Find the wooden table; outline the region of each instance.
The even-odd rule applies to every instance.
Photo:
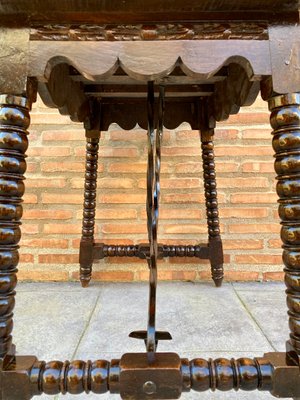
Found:
[[[300,351],[300,100],[300,52],[299,1],[259,0],[212,1],[200,0],[127,0],[123,1],[69,0],[0,0],[0,284],[0,400],[29,399],[38,394],[79,393],[119,393],[123,399],[178,399],[183,391],[226,390],[237,389],[270,391],[274,396],[300,398],[299,355]],[[26,165],[25,156],[31,107],[38,91],[46,104],[84,124],[87,141],[83,228],[80,256],[82,286],[87,286],[91,278],[93,261],[107,256],[121,255],[136,256],[147,259],[150,271],[149,317],[147,331],[134,332],[132,336],[145,339],[146,353],[126,354],[119,360],[44,362],[33,356],[16,356],[12,338],[14,299],[17,280],[18,247]],[[286,353],[267,353],[262,358],[231,360],[182,359],[175,353],[156,353],[156,341],[170,338],[168,332],[156,332],[155,325],[156,258],[174,254],[211,259],[213,280],[220,286],[223,275],[212,139],[216,121],[221,121],[238,112],[240,107],[252,104],[260,92],[269,105],[275,155],[275,166],[281,223],[290,332]],[[125,129],[133,129],[137,123],[149,132],[147,208],[149,243],[141,247],[94,245],[94,223],[98,148],[100,132],[107,129],[113,121]],[[163,126],[174,129],[184,121],[189,122],[192,128],[201,132],[209,239],[208,245],[165,248],[157,244],[159,192],[160,141]]]

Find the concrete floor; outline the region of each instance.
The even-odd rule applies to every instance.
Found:
[[[119,358],[122,353],[144,351],[143,342],[128,338],[128,334],[133,330],[146,329],[148,289],[146,284],[134,283],[121,283],[93,284],[87,289],[82,289],[78,283],[19,283],[17,293],[17,303],[15,313],[14,341],[17,347],[18,354],[36,355],[40,360],[105,359]],[[225,284],[219,290],[208,283],[172,283],[158,283],[157,329],[167,330],[174,336],[171,342],[160,342],[159,351],[175,351],[182,357],[192,358],[245,357],[262,356],[266,351],[285,351],[285,342],[288,337],[288,327],[285,300],[284,285],[277,283],[247,283]],[[268,392],[230,392],[184,393],[181,398],[185,400],[200,399],[274,399]],[[49,396],[45,395],[35,398],[56,400],[61,399],[120,399],[115,395],[83,395],[74,396]]]

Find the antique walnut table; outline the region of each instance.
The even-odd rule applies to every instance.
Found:
[[[0,400],[25,400],[44,393],[52,395],[60,393],[119,393],[123,399],[178,399],[182,392],[213,390],[259,390],[271,392],[275,397],[300,399],[300,83],[300,52],[299,1],[259,0],[142,0],[107,1],[101,0],[0,0],[0,277]],[[146,352],[124,354],[120,360],[74,361],[39,361],[33,356],[17,355],[12,341],[13,315],[18,259],[18,247],[26,165],[25,155],[28,144],[29,113],[38,91],[46,104],[84,124],[86,135],[86,162],[82,237],[80,249],[80,277],[82,286],[87,286],[92,276],[92,262],[106,257],[121,256],[145,258],[149,267],[149,305],[147,330],[132,332],[129,336],[145,340]],[[185,256],[210,259],[213,280],[219,287],[223,277],[223,256],[219,225],[213,146],[213,134],[216,121],[221,121],[238,112],[240,107],[253,103],[259,92],[269,105],[273,139],[281,231],[290,332],[285,353],[268,353],[259,358],[182,360],[176,353],[157,353],[157,341],[171,339],[170,333],[155,331],[155,316],[157,275],[157,259],[162,257]],[[115,246],[94,242],[97,166],[100,133],[115,122],[127,130],[138,124],[148,132],[147,211],[148,243],[134,246]],[[208,244],[195,246],[165,246],[157,243],[159,204],[160,151],[164,127],[174,129],[184,121],[200,131],[208,228]]]

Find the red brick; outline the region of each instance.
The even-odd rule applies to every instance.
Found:
[[[275,248],[280,249],[282,247],[282,243],[281,239],[270,239],[268,242],[269,247],[271,248]]]
[[[161,281],[168,281],[172,280],[177,281],[175,280],[186,281],[194,281],[196,277],[196,273],[195,271],[187,270],[177,271],[179,270],[159,270],[158,273],[158,279]],[[138,271],[136,276],[136,280],[143,281],[148,281],[149,279],[149,273],[146,269],[142,271]]]
[[[188,157],[192,157],[197,156],[198,158],[201,154],[201,149],[199,144],[199,147],[166,147],[162,147],[162,157],[179,157],[177,156],[183,157],[181,156]]]
[[[217,128],[215,131],[214,140],[233,140],[237,139],[238,135],[238,130],[234,129],[226,129]]]
[[[203,170],[201,162],[189,162],[185,163],[176,163],[175,168],[175,172],[179,174],[199,174],[199,177],[203,178],[202,177]],[[216,160],[216,166],[217,174],[223,173],[234,172],[238,171],[239,165],[238,163],[230,162],[221,162],[218,160]]]
[[[259,112],[260,113],[250,112],[246,113],[241,112],[241,113],[235,115],[231,115],[229,119],[225,121],[222,122],[223,124],[228,125],[242,125],[263,124],[269,124],[269,113]]]
[[[235,262],[238,264],[263,264],[274,265],[279,264],[277,265],[282,265],[282,256],[277,254],[241,254],[235,256]]]
[[[246,240],[238,239],[234,240],[224,239],[226,240],[222,240],[223,244],[223,248],[226,250],[243,250],[241,251],[249,250],[262,249],[263,247],[263,240],[255,239],[250,239]]]
[[[69,275],[67,271],[45,270],[24,270],[21,268],[18,273],[18,280],[22,281],[67,281],[69,277]]]
[[[37,224],[31,224],[26,222],[25,224],[24,222],[21,228],[22,234],[29,234],[27,235],[38,234],[39,232],[39,228]]]
[[[282,271],[278,271],[276,272],[264,272],[263,275],[263,280],[266,281],[277,281],[284,282],[284,272]]]
[[[188,204],[197,203],[203,203],[205,202],[204,195],[203,193],[199,194],[200,193],[186,193],[188,194],[181,193],[163,194],[162,192],[162,203],[172,203],[176,204],[184,203]],[[218,202],[220,203],[224,203],[225,201],[225,195],[221,193],[218,193]]]
[[[20,261],[21,265],[23,263],[33,263],[34,261],[34,256],[31,254],[20,253]]]
[[[138,156],[138,152],[137,148],[133,147],[128,148],[120,147],[122,148],[112,147],[100,147],[99,150],[99,156],[107,158],[107,157],[111,157],[116,158],[114,157],[123,158],[129,158],[136,157]],[[75,155],[78,156],[85,156],[85,148],[81,147],[77,147],[79,148],[74,149]]]
[[[223,178],[223,177],[217,179],[217,187],[222,188],[237,188],[241,187],[246,188],[250,187],[259,188],[266,188],[270,186],[269,181],[267,178],[263,177],[258,177],[238,178],[240,177],[232,178],[233,177],[227,178]]]
[[[146,224],[137,223],[123,224],[119,223],[117,224],[103,224],[101,230],[103,233],[116,234],[142,234],[146,234],[147,231]]]
[[[62,162],[42,162],[40,166],[42,172],[55,172],[72,173],[76,173],[80,172],[83,176],[85,169],[85,163],[84,161],[80,162],[73,162],[66,161]],[[103,172],[104,166],[103,168],[103,164],[99,163],[98,166],[98,173]]]
[[[250,224],[232,224],[228,227],[229,233],[278,233],[279,235],[280,229],[280,225],[278,224],[267,223],[259,224],[254,224],[248,223]]]
[[[83,194],[78,194],[58,193],[42,193],[42,203],[47,204],[83,204]]]
[[[39,263],[44,264],[78,264],[79,262],[79,255],[77,254],[39,254],[38,259]]]
[[[34,209],[28,210],[30,209],[25,209],[23,215],[23,219],[50,219],[48,220],[55,219],[63,219],[63,220],[72,218],[73,214],[73,212],[72,211],[62,210],[44,210]]]
[[[179,178],[169,179],[162,177],[160,181],[161,187],[163,189],[183,189],[198,188],[202,186],[203,186],[202,180],[198,178]],[[140,179],[138,183],[138,187],[141,188],[146,189],[146,180],[144,179]]]
[[[132,220],[137,218],[137,211],[134,209],[122,209],[116,208],[118,209],[113,209],[97,208],[96,213],[96,219],[106,220],[111,219],[111,220],[128,219]],[[82,214],[83,214],[82,210],[78,210],[76,214],[77,219],[82,219]]]
[[[63,116],[56,112],[51,113],[47,112],[48,113],[32,113],[31,116],[31,124],[34,125],[44,125],[48,124],[57,125],[63,125],[70,124],[70,118],[67,116]]]
[[[202,224],[201,225],[195,224],[171,224],[169,225],[165,225],[161,226],[165,234],[182,234],[207,233],[207,226]]]
[[[236,139],[238,135],[238,130],[234,129],[223,129],[219,128],[215,130],[215,134],[213,140],[229,140]],[[183,131],[179,131],[176,136],[179,141],[193,140],[197,140],[199,143],[199,148],[200,146],[200,136],[199,131],[195,130],[193,131],[189,130],[185,130]]]
[[[277,194],[273,192],[269,192],[267,193],[263,192],[259,193],[249,193],[242,192],[238,193],[232,193],[230,197],[231,203],[252,204],[275,204],[278,198]]]
[[[41,171],[44,172],[80,172],[84,173],[85,165],[84,161],[80,162],[74,162],[64,161],[60,162],[54,161],[56,162],[41,162]]]
[[[66,180],[62,178],[54,178],[56,177],[50,178],[43,178],[45,177],[39,178],[32,178],[28,179],[27,179],[25,184],[27,188],[44,188],[42,187],[51,188],[64,188],[66,185]]]
[[[98,188],[117,189],[126,189],[133,188],[135,182],[133,179],[125,178],[102,178],[97,180],[97,186]],[[79,189],[83,189],[84,185],[84,179],[82,178],[74,178],[70,180],[71,184],[71,187],[76,189],[81,188]]]
[[[100,195],[99,198],[99,203],[118,204],[145,204],[146,198],[146,194],[129,194],[125,193],[127,194],[114,194]]]
[[[166,203],[177,204],[184,203],[188,204],[197,203],[203,203],[205,202],[204,195],[203,193],[199,194],[200,193],[185,193],[187,194],[181,193],[172,193],[170,194],[162,194],[162,203]]]
[[[34,162],[28,162],[27,165],[27,170],[26,168],[27,173],[32,173],[37,171],[38,163]]]
[[[279,217],[277,206],[275,210],[272,210],[272,214],[274,219],[279,222],[280,218]]]
[[[126,130],[110,131],[110,140],[115,141],[138,142],[136,141],[145,143],[147,140],[147,132],[144,130],[140,130],[137,129],[128,131]],[[164,129],[163,136],[163,140],[164,142],[168,140],[170,140],[170,132],[165,130]]]
[[[272,155],[273,157],[274,152],[271,146],[216,146],[215,149],[215,153],[216,157],[227,156],[236,157],[243,156],[258,156],[262,157],[266,156],[270,156],[270,160]]]
[[[259,273],[254,271],[225,271],[224,281],[255,281],[259,280]]]
[[[221,161],[216,159],[216,170],[217,176],[224,173],[237,172],[239,168],[239,164],[238,163]],[[217,177],[217,181],[218,183],[218,179]]]
[[[113,163],[108,166],[108,172],[111,172],[116,173],[114,172],[123,173],[133,173],[138,174],[140,173],[145,174],[147,170],[147,164],[143,162],[139,162],[137,163]]]
[[[234,207],[236,208],[220,208],[219,212],[220,216],[220,218],[251,218],[249,219],[258,218],[267,218],[269,213],[269,209],[265,207],[266,208],[240,208]]]
[[[231,282],[236,281],[257,281],[259,278],[259,273],[254,271],[227,271],[229,270],[225,271],[224,280],[225,281]],[[211,275],[210,271],[198,271],[198,276],[200,280],[211,280]]]
[[[198,130],[184,130],[182,131],[177,131],[176,134],[176,139],[179,141],[197,141],[198,145],[199,143],[199,147],[201,146],[200,141],[200,135]]]
[[[64,239],[49,239],[51,238],[44,239],[40,238],[30,239],[26,239],[22,238],[20,243],[22,247],[43,248],[43,249],[48,248],[67,249],[68,247],[68,240]]]
[[[271,128],[267,129],[260,128],[262,129],[245,129],[242,133],[242,137],[243,139],[258,140],[268,140],[271,144]]]
[[[81,228],[82,230],[81,224],[62,223],[60,224],[48,223],[43,226],[43,232],[49,234],[81,234]]]
[[[109,271],[94,271],[92,275],[92,280],[95,281],[106,281],[115,282],[119,281],[120,282],[125,282],[132,281],[134,276],[132,271],[125,271],[121,270],[119,271],[113,270],[115,271],[111,271],[107,270]],[[75,272],[71,274],[73,279],[78,279],[78,272]]]
[[[258,173],[258,172],[263,173],[272,173],[275,177],[274,166],[274,162],[271,160],[267,162],[256,161],[258,162],[247,162],[243,163],[241,167],[243,172]]]
[[[29,148],[27,152],[28,156],[33,157],[62,157],[69,156],[70,154],[70,148],[68,147],[54,146],[56,147],[49,147],[43,146],[45,147],[29,147]]]
[[[72,130],[68,129],[64,129],[62,130],[50,130],[42,132],[42,139],[45,141],[57,141],[61,142],[70,141],[84,141],[85,143],[85,134],[83,129],[79,130],[80,129],[74,129]]]
[[[114,245],[132,245],[134,244],[133,240],[127,239],[122,239],[118,238],[114,239],[110,239],[106,238],[107,239],[99,240],[95,240],[96,243],[102,243]],[[72,240],[72,247],[78,249],[80,244],[80,238],[77,238]]]
[[[25,204],[36,204],[37,202],[37,195],[35,194],[29,193],[25,193],[23,197],[24,203]]]
[[[196,209],[189,209],[191,208],[186,209],[182,208],[178,209],[171,209],[161,208],[159,212],[159,218],[163,220],[167,220],[176,219],[174,220],[182,219],[186,220],[193,219],[200,219],[204,217],[204,213],[202,210]],[[147,219],[146,210],[143,210],[141,213],[141,218],[143,219]]]
[[[175,168],[175,172],[177,173],[188,174],[192,174],[196,173],[198,174],[202,174],[203,170],[202,166],[202,162],[187,162],[185,163],[176,163]],[[202,178],[202,175],[198,175],[201,176]]]

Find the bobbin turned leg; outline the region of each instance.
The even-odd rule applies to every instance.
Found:
[[[281,236],[283,243],[283,260],[285,267],[285,281],[287,288],[287,299],[290,333],[290,340],[288,343],[288,350],[293,349],[300,355],[300,94],[296,93],[272,97],[269,101],[269,108],[271,112],[271,125],[273,129],[273,147],[276,153],[275,170],[278,175],[277,191],[279,198],[279,214],[282,222]]]
[[[213,141],[214,129],[209,125],[213,124],[209,120],[209,109],[207,100],[201,100],[200,105],[200,131],[203,166],[203,172],[207,219],[210,256],[212,278],[218,288],[222,285],[224,273],[223,266],[223,251],[220,233],[219,213],[218,208],[217,192],[216,177],[214,157],[214,146]]]
[[[21,236],[20,225],[20,219],[22,215],[22,197],[24,190],[23,175],[26,169],[25,152],[28,146],[27,131],[30,122],[29,109],[29,101],[24,97],[20,97],[2,94],[0,97],[0,359],[7,354],[12,354],[14,351],[12,343],[13,316],[13,312],[15,301],[15,289],[17,281],[17,266],[19,258],[18,245]]]
[[[86,156],[85,171],[84,194],[83,212],[82,231],[82,235],[80,245],[80,279],[82,287],[87,287],[91,279],[94,256],[94,231],[95,223],[96,201],[97,177],[98,159],[98,155],[100,135],[100,105],[96,100],[91,103],[91,113],[89,118],[85,125],[86,131]]]

